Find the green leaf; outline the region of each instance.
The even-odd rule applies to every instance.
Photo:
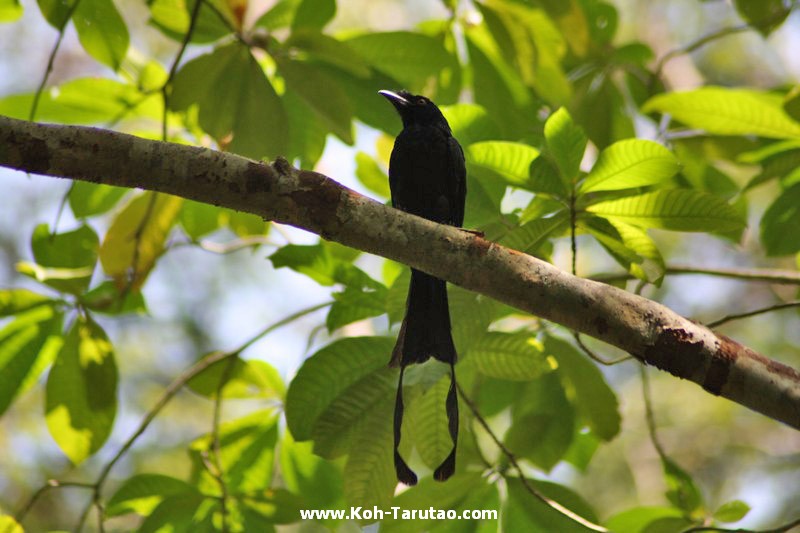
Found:
[[[346,144],[353,144],[352,123],[352,117],[353,113],[348,96],[342,87],[332,78],[309,63],[288,59],[278,60],[278,71],[285,79],[288,91],[292,91],[300,97],[316,114],[323,124]]]
[[[325,286],[330,286],[338,283],[357,288],[380,289],[384,286],[371,278],[360,269],[352,264],[352,259],[345,259],[338,257],[333,253],[330,243],[322,243],[315,245],[285,245],[269,257],[273,264],[274,268],[288,267],[295,271],[305,275]]]
[[[571,95],[571,86],[560,64],[567,50],[564,37],[544,10],[514,2],[494,2],[479,5],[484,20],[501,49],[506,60],[514,65],[525,83],[536,90],[540,97],[552,105],[557,106],[567,104]]]
[[[305,168],[314,168],[321,157],[325,147],[329,130],[323,122],[320,116],[297,94],[293,92],[286,92],[280,97],[287,114],[289,125],[289,156],[293,159],[298,158],[300,167]]]
[[[740,521],[748,514],[751,509],[748,504],[740,500],[734,500],[721,505],[713,514],[713,518],[718,521],[726,523],[732,523]]]
[[[475,102],[485,108],[501,129],[504,138],[515,139],[521,137],[537,119],[531,95],[519,77],[519,73],[504,60],[496,44],[484,25],[475,25],[467,31],[467,48],[473,72],[472,81]]]
[[[406,314],[407,295],[410,283],[410,269],[403,267],[401,272],[397,275],[388,291],[386,304],[387,306],[387,312],[390,324],[395,324],[400,322]],[[451,291],[448,291],[449,296]]]
[[[236,357],[219,361],[209,366],[189,380],[187,384],[192,391],[202,396],[210,398],[216,398],[220,383],[223,377],[227,376],[222,392],[222,398],[252,398],[282,400],[285,396],[285,385],[277,370],[270,364],[260,360],[243,360]]]
[[[566,393],[556,373],[548,373],[527,384],[516,400],[513,409],[513,421],[504,438],[507,446],[518,456],[524,457],[545,471],[549,471],[569,452],[575,433],[575,409],[566,397]]]
[[[270,30],[274,30],[287,27],[291,25],[298,7],[303,0],[279,0],[256,21],[255,26]]]
[[[111,433],[117,409],[117,371],[112,345],[103,330],[92,321],[79,316],[66,337],[48,377],[46,391],[46,422],[52,437],[73,464],[78,464],[99,450]]]
[[[276,524],[288,524],[297,522],[301,519],[300,510],[308,507],[306,499],[282,489],[270,489],[254,494],[249,494],[233,501],[235,505],[241,502],[241,512],[244,522],[241,531],[271,531]]]
[[[225,225],[236,235],[240,237],[257,236],[265,235],[268,231],[269,227],[269,222],[256,215],[230,209],[221,209],[220,214],[221,222]]]
[[[383,288],[376,290],[363,290],[348,287],[343,292],[333,293],[335,300],[329,311],[326,321],[326,326],[330,333],[348,324],[364,319],[381,315],[386,312],[387,289]]]
[[[617,230],[624,245],[638,255],[642,259],[629,265],[628,269],[630,273],[638,278],[660,286],[666,271],[666,264],[660,252],[655,243],[644,229],[615,220],[610,220],[611,225]]]
[[[394,400],[390,395],[364,415],[352,440],[352,448],[354,452],[349,454],[344,473],[344,493],[348,505],[370,509],[376,506],[380,509],[388,509],[397,483],[393,466],[392,441]]]
[[[440,106],[441,111],[450,125],[453,135],[464,147],[478,142],[500,138],[500,132],[497,123],[484,108],[478,105],[461,103],[450,106]]]
[[[768,255],[786,255],[800,251],[800,234],[797,230],[800,225],[800,184],[796,184],[781,193],[778,197],[767,209],[761,221],[761,240],[766,250]]]
[[[165,247],[166,239],[178,216],[183,199],[173,196],[159,193],[147,192],[134,198],[116,215],[107,232],[99,251],[99,257],[105,273],[114,278],[119,286],[126,286],[132,278],[131,288],[138,289],[143,284]]]
[[[597,203],[586,207],[588,211],[604,218],[615,219],[632,225],[646,228],[650,227],[678,231],[695,231],[699,232],[714,231],[732,231],[742,228],[745,224],[743,217],[732,207],[717,196],[686,189],[665,189],[639,195]]]
[[[344,42],[313,29],[296,28],[284,43],[285,47],[290,49],[293,56],[299,59],[325,63],[359,78],[368,78],[371,74],[369,64],[362,58],[355,54],[353,50]]]
[[[617,397],[607,383],[597,366],[570,344],[556,337],[548,336],[545,341],[545,353],[553,355],[558,363],[558,373],[568,385],[571,393],[574,397],[574,402],[579,412],[587,422],[593,434],[606,441],[612,440],[620,431],[621,419]]]
[[[440,40],[430,36],[412,32],[398,31],[394,32],[370,33],[357,36],[345,41],[354,51],[359,56],[365,60],[375,69],[394,79],[411,92],[419,93],[431,82],[436,80],[442,75],[454,76],[459,68],[456,58],[444,48]],[[434,100],[437,94],[429,94]]]
[[[80,78],[46,90],[41,94],[36,115],[36,120],[76,124],[93,124],[115,122],[125,118],[137,118],[142,117],[160,120],[163,108],[160,94],[145,95],[136,86],[105,78]],[[34,100],[34,92],[8,96],[0,100],[0,114],[16,118],[27,120]]]
[[[767,36],[785,21],[791,11],[791,7],[786,5],[783,0],[734,0],[734,6],[741,17],[749,24],[756,28],[762,35]]]
[[[73,5],[76,0],[37,0],[38,5],[46,21],[59,31],[65,26],[68,21],[68,15]]]
[[[567,212],[563,211],[551,217],[535,219],[514,229],[498,241],[505,246],[527,253],[534,253],[545,240],[551,237],[555,236],[568,226],[568,217]]]
[[[451,322],[451,332],[458,354],[465,354],[483,337],[487,329],[496,316],[500,304],[494,300],[450,284],[448,288],[448,299]],[[405,313],[405,298],[402,302],[402,312]],[[404,288],[407,288],[409,279],[405,278]]]
[[[617,140],[636,136],[632,117],[627,108],[632,95],[638,106],[638,92],[643,93],[645,98],[649,95],[645,83],[632,73],[619,71],[621,70],[638,72],[643,66],[625,66],[617,69],[619,75],[609,76],[607,70],[611,65],[574,80],[575,94],[570,106],[574,120],[582,126],[593,143],[600,149],[604,149]]]
[[[207,43],[215,41],[232,33],[229,27],[236,27],[240,25],[230,7],[234,3],[221,0],[205,0],[199,11],[190,42],[197,43]],[[190,26],[191,13],[194,9],[194,0],[150,0],[149,5],[151,18],[150,23],[159,29],[167,36],[177,41],[182,42]]]
[[[222,424],[219,429],[219,461],[228,490],[237,493],[253,493],[267,490],[272,484],[275,449],[278,433],[277,423],[279,418],[273,409],[264,409]],[[218,482],[207,469],[200,455],[214,453],[211,435],[204,435],[193,442],[190,447],[194,468],[193,478],[201,492],[208,494],[216,494],[220,491]]]
[[[466,146],[465,155],[468,173],[483,181],[490,180],[496,180],[515,187],[530,189],[529,168],[531,163],[539,154],[538,150],[525,144],[505,141],[484,141]]]
[[[648,525],[658,520],[668,518],[682,518],[681,511],[673,507],[642,506],[628,509],[615,515],[608,519],[606,524],[609,530],[614,531],[637,533],[643,533],[648,531]]]
[[[666,494],[668,500],[675,506],[683,511],[687,517],[700,512],[703,505],[703,500],[701,492],[690,475],[673,461],[666,457],[662,457],[662,465],[668,490]]]
[[[112,0],[80,0],[72,17],[81,45],[96,60],[110,67],[115,71],[119,70],[122,62],[126,55],[130,40],[127,28]]]
[[[291,435],[287,431],[280,443],[280,458],[281,476],[287,488],[297,494],[301,494],[306,498],[308,507],[317,509],[334,508],[343,508],[344,504],[342,491],[343,485],[343,473],[341,467],[336,463],[322,459],[313,453],[313,446],[311,442],[295,442]]]
[[[566,108],[561,107],[550,116],[544,126],[544,134],[549,152],[554,159],[559,169],[563,182],[569,186],[577,180],[580,166],[588,140],[583,130],[575,124]]]
[[[763,93],[747,89],[730,89],[719,87],[705,87],[696,90],[655,95],[641,108],[644,113],[658,112],[670,114],[674,118],[690,127],[703,129],[712,134],[727,135],[755,135],[771,138],[797,138],[800,134],[800,124],[789,117],[782,108],[782,98],[778,95]]]
[[[512,478],[507,478],[508,496],[503,509],[503,532],[514,532],[523,531],[533,533],[549,533],[553,532],[566,533],[585,533],[587,529],[532,495],[519,480]],[[592,509],[579,495],[564,486],[554,483],[542,481],[536,481],[528,479],[527,483],[539,492],[552,499],[583,518],[598,524],[598,519]]]
[[[595,454],[599,448],[601,442],[599,438],[591,432],[587,430],[580,430],[574,434],[572,442],[569,448],[561,459],[569,463],[581,472],[585,474]]]
[[[321,29],[329,23],[334,18],[336,11],[336,0],[302,0],[297,7],[292,24],[292,29],[303,28],[308,28]]]
[[[446,409],[446,399],[450,385],[450,378],[449,373],[437,380],[435,384],[413,400],[407,407],[406,424],[406,435],[411,434],[413,438],[413,442],[424,463],[433,470],[445,459],[452,450],[453,444],[448,429],[448,421]]]
[[[196,488],[187,482],[166,475],[145,473],[132,476],[124,481],[107,503],[105,510],[105,516],[112,517],[132,513],[147,516],[167,497],[178,495],[199,495]]]
[[[784,110],[790,117],[796,121],[800,121],[800,85],[795,85],[785,97],[782,105]]]
[[[666,268],[664,260],[655,244],[644,229],[626,223],[614,218],[608,219],[596,217],[581,217],[578,223],[579,227],[589,232],[608,252],[617,262],[633,275],[640,279],[659,285],[663,279]]]
[[[386,359],[384,364],[376,370],[362,377],[335,398],[318,418],[313,430],[314,453],[329,459],[334,459],[355,449],[353,442],[363,419],[387,397],[394,397],[398,378],[396,369],[389,368]]]
[[[14,22],[22,16],[23,12],[23,8],[19,1],[20,0],[0,0],[0,23]]]
[[[791,149],[770,155],[759,161],[762,167],[762,171],[751,179],[743,189],[747,191],[770,180],[777,178],[783,181],[791,178],[797,171],[800,166],[800,150],[794,149]]]
[[[215,529],[212,522],[212,515],[219,505],[217,501],[198,493],[182,493],[166,497],[139,526],[138,533],[175,532],[188,533],[192,531],[211,531]]]
[[[489,172],[474,172],[468,167],[467,172],[467,188],[468,192],[466,201],[464,227],[471,228],[478,228],[490,223],[497,221],[500,216],[501,203],[506,191],[507,186],[503,180],[495,179]]]
[[[220,208],[215,206],[186,199],[184,199],[178,219],[185,233],[194,241],[219,229],[222,225]]]
[[[98,255],[98,238],[95,232],[88,226],[84,225],[73,231],[52,235],[47,224],[41,224],[36,227],[32,236],[31,245],[36,264],[44,268],[44,270],[34,270],[36,279],[58,290],[78,295],[87,289],[93,273]]]
[[[519,380],[524,381],[534,379],[549,369],[544,357],[542,345],[532,336],[527,333],[517,333],[489,332],[471,346],[468,355],[469,359],[482,374],[491,377],[510,380]]]
[[[339,340],[321,349],[306,360],[289,386],[286,403],[286,417],[288,425],[295,439],[302,441],[310,439],[313,431],[321,416],[336,399],[347,392],[348,388],[375,371],[387,366],[395,339],[380,337],[351,337]]]
[[[460,508],[489,509],[491,505],[477,505],[470,507],[463,506],[465,502],[470,500],[471,496],[477,494],[484,496],[478,501],[487,501],[489,495],[494,487],[487,483],[478,472],[460,472],[444,483],[435,481],[432,477],[421,479],[418,485],[412,489],[404,491],[394,497],[390,506],[400,508],[396,520],[391,514],[380,523],[381,532],[388,533],[403,533],[411,531],[437,531],[441,523],[434,516],[425,521],[417,517],[412,521],[410,517],[403,519],[403,513],[418,509],[427,509],[431,507],[437,510],[444,510]],[[462,524],[466,531],[474,531],[470,527]]]
[[[80,303],[85,306],[90,310],[110,315],[120,315],[129,313],[146,314],[147,309],[144,297],[140,291],[131,291],[127,290],[123,287],[119,287],[111,281],[105,281],[79,297]]]
[[[359,150],[355,156],[356,166],[356,176],[361,184],[365,186],[370,191],[384,198],[390,198],[391,194],[388,183],[388,175],[371,156]]]
[[[544,155],[540,155],[531,162],[529,169],[529,183],[527,188],[534,192],[540,192],[558,198],[565,199],[569,197],[569,191],[572,189],[571,184],[566,184],[551,158]],[[538,194],[533,200],[539,200]]]
[[[129,191],[129,189],[101,184],[95,184],[76,180],[73,183],[69,193],[69,204],[72,211],[76,218],[85,218],[107,212],[115,206]]]
[[[36,382],[41,374],[52,362],[61,345],[61,328],[62,316],[49,306],[39,306],[24,310],[20,310],[14,320],[6,325],[0,332],[0,415],[6,411],[14,399]]]
[[[199,109],[199,125],[225,149],[255,159],[265,158],[272,159],[285,153],[289,141],[287,116],[281,101],[258,63],[252,56],[248,48],[236,42],[218,48],[187,63],[179,70],[173,81],[173,92],[169,104],[174,111],[185,111],[195,104]]]
[[[31,309],[45,305],[52,304],[53,300],[47,296],[25,289],[0,289],[0,317],[4,317],[17,314]]]
[[[579,193],[585,194],[591,192],[620,190],[646,186],[664,182],[673,176],[679,170],[679,165],[674,155],[664,147],[657,143],[645,140],[630,139],[617,142],[602,151],[591,171],[579,187]]]

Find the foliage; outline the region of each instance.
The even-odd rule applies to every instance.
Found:
[[[653,53],[644,43],[615,40],[618,12],[601,0],[542,1],[484,0],[465,7],[446,1],[451,18],[424,22],[408,32],[326,32],[336,13],[336,1],[279,0],[250,25],[241,2],[160,0],[148,1],[150,24],[182,47],[205,44],[204,53],[170,68],[132,52],[125,19],[110,0],[38,1],[43,17],[60,32],[71,22],[85,51],[117,76],[71,80],[40,94],[18,94],[0,98],[0,113],[26,119],[37,101],[36,119],[63,123],[103,125],[179,142],[209,144],[256,159],[283,155],[310,169],[319,161],[330,135],[352,146],[355,120],[382,132],[375,155],[360,150],[355,175],[368,190],[386,198],[386,136],[396,134],[398,123],[376,90],[400,87],[424,93],[440,104],[465,152],[469,176],[466,225],[507,246],[551,260],[554,242],[569,240],[578,253],[594,241],[630,276],[659,286],[667,265],[651,230],[707,233],[736,242],[749,219],[748,191],[773,180],[778,191],[757,224],[767,256],[800,253],[800,215],[798,91],[713,87],[667,92],[652,69]],[[315,245],[284,245],[269,256],[274,268],[288,268],[334,291],[324,326],[338,338],[311,355],[288,385],[267,362],[239,359],[237,351],[177,383],[217,402],[250,399],[263,408],[215,425],[210,433],[186,444],[193,469],[184,479],[158,473],[131,472],[112,493],[100,495],[102,519],[138,514],[142,531],[213,529],[260,531],[300,520],[299,509],[389,508],[498,509],[507,531],[578,531],[584,528],[532,495],[530,487],[584,518],[618,531],[676,531],[698,524],[737,522],[750,508],[738,499],[712,509],[691,475],[667,457],[663,462],[666,491],[663,507],[634,507],[609,518],[565,485],[533,478],[566,463],[584,471],[598,448],[620,434],[621,420],[617,396],[597,367],[559,333],[494,302],[451,286],[450,301],[460,383],[507,448],[526,467],[516,472],[502,456],[494,461],[475,412],[462,407],[457,476],[442,486],[425,477],[418,486],[397,494],[391,463],[391,414],[398,371],[386,367],[393,344],[392,332],[349,338],[342,329],[356,321],[387,316],[393,325],[402,316],[408,275],[389,263],[380,281],[353,264],[359,253],[322,240]],[[97,456],[115,426],[120,385],[113,344],[96,318],[99,313],[118,319],[148,310],[142,289],[156,264],[170,253],[169,238],[182,235],[190,245],[221,229],[243,238],[267,235],[270,225],[254,217],[163,195],[76,182],[65,199],[79,225],[70,231],[38,225],[31,238],[31,255],[17,269],[40,285],[37,291],[19,288],[0,290],[0,314],[8,319],[0,334],[0,414],[47,375],[45,419],[52,438],[75,465]],[[447,388],[445,370],[432,364],[408,371],[406,396],[410,431],[403,436],[404,456],[414,449],[418,471],[434,468],[451,447],[442,406]],[[733,2],[742,18],[766,36],[788,16],[787,2]],[[444,523],[384,520],[381,529],[444,529]],[[742,187],[725,170],[736,165],[758,166],[760,173]],[[23,10],[16,0],[0,0],[0,21],[15,21]],[[741,141],[748,149],[710,154],[710,144]],[[642,138],[640,123],[658,124],[657,140]],[[1,530],[21,530],[12,517],[0,516]],[[456,529],[493,528],[477,520]],[[506,207],[510,190],[521,205]],[[334,528],[344,521],[331,518],[320,522]],[[458,103],[466,91],[473,103]]]

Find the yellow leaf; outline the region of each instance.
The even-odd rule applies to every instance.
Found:
[[[175,223],[183,200],[177,197],[154,193],[146,193],[133,199],[116,217],[110,227],[100,248],[100,260],[105,272],[114,278],[119,287],[130,284],[130,288],[137,289],[141,286],[161,253],[170,230]]]

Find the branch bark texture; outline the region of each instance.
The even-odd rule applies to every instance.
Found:
[[[800,372],[679,315],[663,305],[609,285],[573,276],[546,262],[463,231],[424,220],[376,202],[318,173],[296,169],[280,158],[270,165],[214,150],[149,140],[96,128],[47,125],[0,117],[0,162],[2,166],[38,174],[157,191],[246,212],[313,232],[324,238],[400,262],[623,349],[644,362],[679,377],[693,381],[712,394],[720,395],[800,430]]]

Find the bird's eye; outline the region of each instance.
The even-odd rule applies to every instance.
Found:
[[[419,98],[418,98],[416,103],[421,106],[424,105],[426,105],[426,99],[421,97]]]

